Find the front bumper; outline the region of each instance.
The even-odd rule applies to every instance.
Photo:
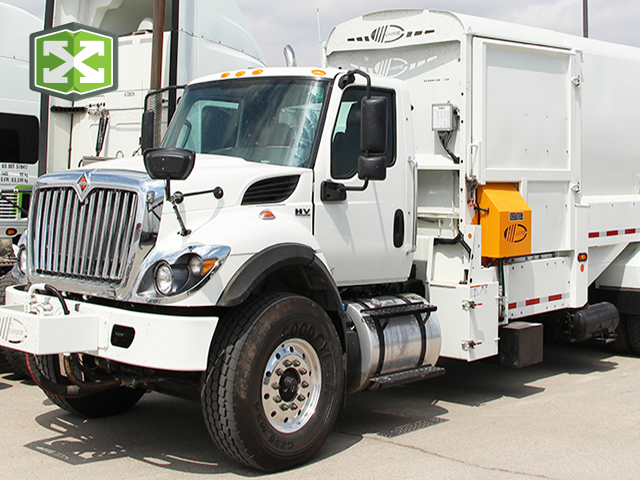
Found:
[[[186,316],[155,314],[67,300],[70,315],[56,314],[50,315],[44,314],[24,313],[24,306],[28,293],[15,287],[8,287],[6,293],[6,306],[0,307],[0,346],[38,355],[49,354],[83,353],[114,361],[147,368],[175,371],[202,371],[206,369],[211,341],[218,321],[217,316]],[[112,344],[112,334],[115,326],[131,328],[135,331],[132,343],[126,349]],[[36,294],[38,302],[48,301],[53,306],[58,306],[58,298]],[[175,306],[177,314],[181,307]]]

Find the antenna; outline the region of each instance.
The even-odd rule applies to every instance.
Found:
[[[321,32],[320,21],[320,17],[319,8],[317,8],[317,24],[318,32],[319,44],[322,44]],[[583,0],[585,1],[587,0]]]

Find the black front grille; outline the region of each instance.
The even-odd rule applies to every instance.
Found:
[[[242,205],[252,205],[274,203],[279,203],[285,201],[296,189],[299,179],[299,175],[293,175],[266,179],[256,182],[247,189],[242,201]]]

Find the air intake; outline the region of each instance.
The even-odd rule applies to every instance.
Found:
[[[299,179],[297,174],[292,176],[288,176],[265,179],[255,183],[248,188],[242,200],[242,205],[251,205],[262,204],[279,203],[285,201],[296,189]]]

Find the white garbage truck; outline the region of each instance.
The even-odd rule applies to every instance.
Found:
[[[469,361],[495,357],[515,368],[543,361],[543,333],[573,341],[619,342],[623,349],[640,353],[640,323],[636,309],[640,287],[640,155],[633,139],[640,125],[640,102],[635,83],[640,74],[640,50],[507,23],[438,11],[402,10],[369,14],[335,27],[325,46],[326,64],[319,68],[260,68],[226,71],[190,82],[160,147],[145,150],[144,158],[116,160],[40,177],[35,187],[28,230],[21,243],[17,271],[22,285],[10,287],[0,317],[0,345],[27,353],[32,376],[54,403],[69,411],[91,417],[116,414],[133,406],[147,389],[199,400],[210,435],[223,453],[251,467],[273,472],[308,461],[326,440],[347,394],[431,378],[445,373],[437,364],[439,356]]]

